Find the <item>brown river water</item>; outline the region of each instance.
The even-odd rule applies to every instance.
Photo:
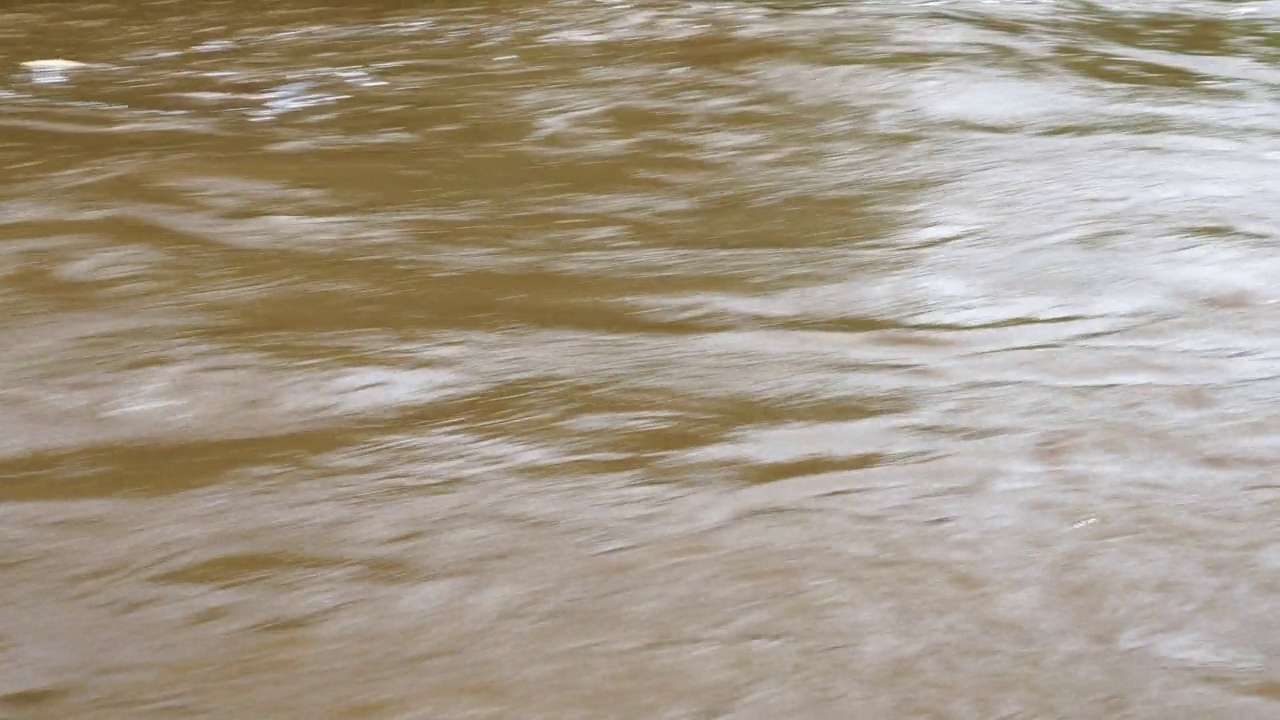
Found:
[[[10,2],[0,7],[0,719],[747,719],[1280,718],[1280,9],[1276,0],[689,2],[603,0]]]

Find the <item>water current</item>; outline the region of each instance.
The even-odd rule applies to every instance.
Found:
[[[0,7],[0,719],[610,719],[1277,719],[1280,709],[1280,6],[1275,0],[704,2],[590,0],[15,2]]]

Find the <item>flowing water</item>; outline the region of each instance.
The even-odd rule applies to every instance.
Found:
[[[0,10],[0,719],[688,718],[1280,718],[1280,3],[1270,0],[707,2],[554,0],[9,3]]]

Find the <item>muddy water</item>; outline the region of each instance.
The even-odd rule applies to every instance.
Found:
[[[1276,2],[468,2],[137,2],[6,4],[0,17],[0,715],[9,718],[1280,718],[1280,25]]]

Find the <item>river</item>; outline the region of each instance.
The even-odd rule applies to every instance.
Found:
[[[0,9],[0,719],[611,719],[1261,719],[1280,716],[1280,2],[1131,0],[748,2],[566,0],[89,2],[15,2]]]

